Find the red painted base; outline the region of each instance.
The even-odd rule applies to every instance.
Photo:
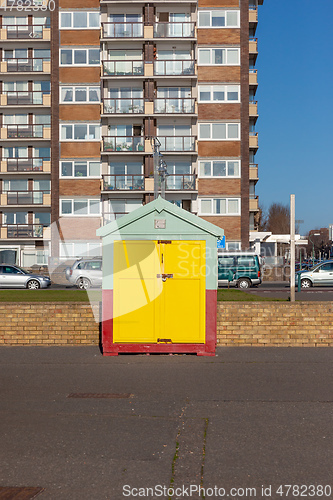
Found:
[[[113,343],[113,320],[111,312],[113,309],[113,290],[103,290],[102,295],[103,304],[102,313],[102,347],[104,356],[114,356],[123,353],[162,353],[196,354],[199,356],[214,356],[216,347],[217,309],[217,290],[206,290],[206,342],[203,344],[162,344],[158,343],[154,344],[123,344]]]

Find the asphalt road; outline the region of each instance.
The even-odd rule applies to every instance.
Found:
[[[264,297],[273,298],[278,298],[287,299],[290,295],[290,290],[289,283],[285,282],[263,282],[260,286],[251,288],[246,292],[248,293]],[[296,286],[296,301],[333,301],[333,287],[317,287],[317,286],[298,292]]]
[[[216,357],[153,355],[102,357],[98,349],[93,347],[5,347],[0,349],[0,444],[0,487],[41,487],[45,489],[37,498],[43,500],[120,500],[124,498],[169,498],[158,493],[170,488],[188,488],[193,484],[193,496],[175,495],[170,498],[254,498],[299,498],[296,492],[300,490],[309,498],[332,498],[333,428],[333,349],[326,348],[219,348]],[[201,485],[205,490],[205,497],[194,492]],[[294,485],[294,497],[284,485]],[[67,397],[74,393],[91,397]],[[115,394],[122,395],[122,399],[107,397]],[[139,488],[154,488],[150,492]]]

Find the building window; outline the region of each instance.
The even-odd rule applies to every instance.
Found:
[[[229,160],[218,159],[214,160],[199,160],[199,178],[207,178],[212,177],[216,178],[221,177],[225,177],[240,178],[240,160]]]
[[[207,10],[203,10],[198,12],[198,28],[240,28],[240,10],[213,10],[215,11]]]
[[[59,254],[60,258],[70,258],[87,257],[87,256],[91,257],[95,257],[100,256],[102,252],[101,241],[92,241],[88,242],[82,241],[73,241],[71,242],[61,242],[59,245]]]
[[[60,162],[60,177],[65,178],[76,178],[80,177],[87,178],[89,177],[100,178],[100,161],[96,160],[95,161],[81,160],[65,160]]]
[[[28,213],[26,212],[3,212],[2,215],[2,224],[5,225],[9,225],[22,224],[24,225],[28,223]]]
[[[199,201],[199,215],[226,215],[231,216],[236,215],[240,215],[240,206],[241,202],[240,198],[200,198]]]
[[[100,17],[99,12],[93,12],[77,11],[71,12],[67,11],[60,13],[60,29],[99,29],[100,25]]]
[[[225,65],[240,65],[240,48],[198,48],[199,59],[198,61],[200,66],[212,65],[216,65],[220,66]]]
[[[60,102],[64,104],[71,103],[77,103],[81,104],[88,103],[100,103],[100,87],[94,86],[90,87],[86,86],[60,86]]]
[[[240,251],[241,249],[241,242],[237,241],[228,241],[230,242],[226,242],[226,250],[231,251]]]
[[[234,103],[240,103],[240,85],[200,85],[198,91],[198,103],[223,103],[227,102]]]
[[[92,124],[76,123],[74,124],[60,124],[60,133],[61,141],[100,141],[100,124]]]
[[[86,65],[95,66],[100,66],[100,49],[92,48],[68,48],[66,49],[60,49],[60,66],[88,66]]]
[[[240,123],[199,123],[199,140],[210,140],[214,141],[231,140],[240,140]]]
[[[92,199],[76,198],[74,199],[64,199],[60,200],[60,214],[63,216],[69,215],[70,216],[100,216],[101,213],[100,208],[100,199],[98,198]]]

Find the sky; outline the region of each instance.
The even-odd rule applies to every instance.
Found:
[[[256,95],[259,116],[256,126],[259,138],[259,149],[254,159],[259,166],[259,180],[256,186],[256,193],[259,197],[259,205],[267,210],[271,203],[281,203],[285,205],[290,203],[290,194],[295,194],[296,204],[296,219],[305,220],[300,226],[300,233],[304,235],[311,229],[326,227],[333,223],[333,120],[333,0],[264,0],[264,4],[258,8],[259,21],[256,36],[258,40],[258,56],[256,66],[258,70],[258,89]]]

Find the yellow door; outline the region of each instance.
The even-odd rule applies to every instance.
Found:
[[[161,342],[184,343],[205,343],[205,242],[199,241],[125,241],[115,242],[114,252],[114,343],[152,343]]]

